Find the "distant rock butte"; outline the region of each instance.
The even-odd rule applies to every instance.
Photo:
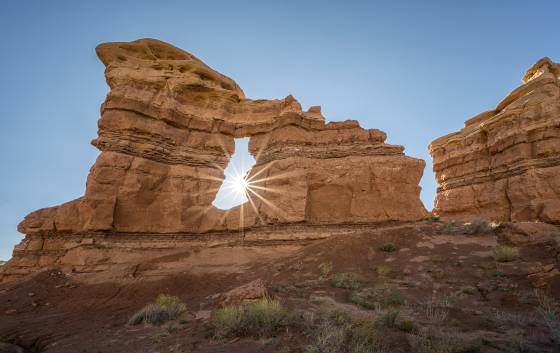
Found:
[[[98,135],[91,143],[102,151],[90,171],[84,196],[59,206],[38,210],[27,216],[18,228],[20,232],[30,235],[70,234],[94,232],[127,233],[203,233],[288,223],[330,224],[372,222],[392,220],[419,220],[427,214],[419,198],[420,188],[418,184],[426,162],[404,155],[402,146],[384,144],[386,133],[375,129],[364,129],[354,120],[326,123],[319,106],[304,112],[296,99],[291,96],[278,100],[252,100],[246,98],[241,88],[231,79],[213,70],[191,54],[158,40],[142,39],[131,42],[101,44],[95,50],[106,67],[105,74],[110,91],[101,108]],[[223,171],[234,151],[234,138],[250,137],[249,149],[257,161],[249,176],[254,178],[256,195],[250,193],[250,202],[226,211],[213,207],[212,202],[225,176]]]
[[[439,138],[431,143],[429,150],[433,158],[433,168],[439,185],[435,202],[434,212],[444,217],[465,220],[480,218],[502,221],[540,221],[560,224],[560,65],[544,57],[527,71],[523,79],[524,84],[513,91],[492,110],[480,114],[466,121],[463,130]]]

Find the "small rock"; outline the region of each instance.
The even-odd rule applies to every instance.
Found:
[[[262,279],[258,279],[251,282],[245,284],[239,287],[233,289],[221,295],[219,301],[221,306],[234,305],[238,305],[246,301],[251,301],[255,300],[269,297],[268,291],[267,291],[265,283]]]
[[[35,293],[31,292],[30,293],[29,291],[28,296],[31,297],[35,296]]]
[[[201,310],[194,313],[195,319],[207,320],[208,319],[211,317],[211,310]]]

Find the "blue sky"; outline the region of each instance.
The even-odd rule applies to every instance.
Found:
[[[560,61],[559,1],[350,1],[138,1],[20,1],[4,0],[0,6],[0,66],[1,70],[0,99],[0,259],[9,259],[13,246],[23,238],[16,230],[17,223],[30,211],[67,201],[83,195],[87,173],[99,152],[88,142],[96,136],[99,107],[107,92],[102,65],[95,56],[94,46],[105,41],[127,41],[145,37],[159,38],[193,53],[214,68],[236,80],[250,98],[282,98],[291,93],[306,107],[320,104],[328,120],[358,119],[364,127],[387,131],[389,143],[404,145],[408,155],[426,160],[427,165],[422,182],[422,199],[430,210],[436,187],[426,146],[432,139],[461,128],[465,119],[492,108],[510,91],[517,86],[524,71],[543,55]]]

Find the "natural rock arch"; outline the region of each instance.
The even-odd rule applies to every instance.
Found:
[[[420,189],[418,185],[425,163],[421,160],[405,156],[402,146],[384,144],[386,134],[376,129],[362,129],[356,121],[326,123],[318,106],[304,112],[296,99],[290,96],[280,100],[253,100],[245,98],[243,91],[233,80],[213,70],[189,53],[157,40],[143,39],[128,43],[109,43],[98,45],[96,52],[106,67],[105,76],[111,89],[101,108],[98,137],[91,143],[102,151],[88,177],[85,196],[53,208],[42,209],[28,215],[18,228],[25,234],[98,232],[103,231],[130,233],[201,233],[252,227],[283,223],[347,223],[395,220],[416,220],[425,216],[426,212],[419,198]],[[213,207],[212,202],[223,177],[223,171],[233,151],[235,137],[250,137],[249,149],[257,161],[250,174],[261,184],[249,207],[245,207],[241,221],[240,207],[225,211]],[[342,200],[346,204],[344,212],[334,212]]]

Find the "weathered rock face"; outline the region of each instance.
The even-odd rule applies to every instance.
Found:
[[[556,226],[549,224],[537,222],[522,222],[518,223],[507,223],[500,226],[497,231],[498,239],[499,242],[516,248],[519,253],[519,260],[514,263],[502,263],[497,266],[498,270],[505,273],[510,273],[518,275],[525,275],[532,282],[533,286],[540,288],[547,287],[557,292],[560,288],[560,247],[560,229]]]
[[[507,96],[494,110],[482,113],[466,121],[463,130],[447,135],[432,142],[429,149],[434,161],[434,170],[439,184],[434,212],[442,216],[465,220],[483,218],[501,221],[540,221],[556,223],[560,221],[560,67],[545,57],[529,69],[523,79],[524,84]]]
[[[385,135],[382,131],[362,129],[356,121],[326,124],[318,106],[304,113],[299,104],[291,95],[282,100],[249,100],[233,80],[218,73],[193,56],[168,44],[156,40],[145,39],[127,43],[106,43],[97,47],[97,54],[106,66],[106,79],[111,89],[101,109],[98,136],[92,143],[102,151],[88,177],[85,196],[59,206],[39,210],[27,216],[18,228],[22,233],[31,234],[106,232],[139,233],[200,233],[270,224],[299,222],[324,223],[368,222],[390,220],[415,220],[423,217],[426,212],[419,199],[419,183],[424,167],[424,161],[404,156],[403,147],[384,144]],[[223,171],[234,151],[234,138],[251,136],[250,149],[258,162],[251,172],[253,186],[249,204],[226,211],[213,208],[212,203],[224,177]]]

